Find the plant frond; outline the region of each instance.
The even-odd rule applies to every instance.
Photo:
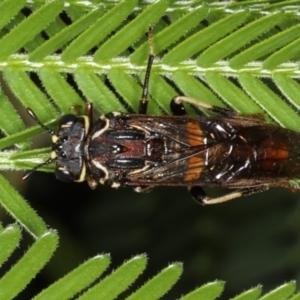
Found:
[[[76,295],[78,299],[114,299],[126,291],[132,293],[125,299],[132,300],[138,299],[149,300],[159,299],[168,292],[179,279],[182,273],[182,266],[179,262],[171,264],[134,291],[134,287],[129,287],[134,283],[144,270],[146,266],[147,260],[146,255],[139,255],[129,260],[101,280],[101,277],[108,267],[111,261],[110,255],[104,254],[89,259],[32,298],[35,300],[46,299],[73,299]],[[0,296],[4,299],[12,298],[18,295],[22,290],[33,278],[41,269],[54,253],[58,243],[57,234],[53,231],[47,231],[38,239],[20,259],[0,280]],[[177,299],[184,300],[196,300],[201,299],[205,300],[218,299],[224,290],[224,282],[218,281],[205,284],[182,296]],[[21,232],[20,228],[16,225],[12,225],[2,229],[0,234],[1,260],[7,259],[20,242]],[[259,299],[290,299],[297,300],[300,294],[295,292],[297,284],[293,281],[284,284],[267,293]],[[235,300],[254,300],[259,298],[262,292],[262,287],[258,286],[245,291],[231,299]],[[30,264],[30,268],[26,267]]]
[[[229,107],[243,114],[265,113],[269,121],[299,131],[300,120],[299,115],[299,78],[299,1],[209,1],[179,2],[162,0],[141,2],[136,0],[110,1],[65,1],[61,0],[43,1],[7,0],[0,2],[0,68],[3,78],[0,100],[1,117],[0,122],[1,133],[5,136],[0,140],[0,170],[29,169],[48,158],[49,149],[28,150],[31,138],[43,131],[37,127],[27,129],[24,121],[18,116],[29,106],[43,122],[52,126],[61,114],[68,113],[70,107],[91,101],[100,114],[115,111],[136,113],[149,50],[148,27],[153,26],[153,45],[156,56],[150,81],[149,114],[170,114],[169,102],[175,95],[182,94],[222,107]],[[36,241],[21,261],[0,280],[0,298],[13,297],[22,290],[51,257],[57,245],[57,233],[48,230],[45,223],[1,175],[0,180],[0,203],[33,237]],[[140,256],[127,262],[99,283],[98,278],[110,262],[109,256],[100,256],[90,260],[38,295],[35,299],[61,299],[75,296],[82,292],[82,299],[87,298],[94,293],[107,293],[113,297],[128,289],[145,268],[147,258]],[[177,263],[169,266],[131,295],[131,299],[146,298],[150,290],[156,291],[152,299],[158,298],[167,292],[179,278],[182,271],[181,265]],[[182,298],[186,300],[197,299],[213,299],[222,294],[224,283],[217,281],[198,288]],[[10,235],[2,230],[0,240],[6,247],[4,251],[0,251],[0,262],[5,261],[19,242],[20,234],[18,227],[13,227]],[[264,299],[284,299],[294,294],[295,286],[293,281],[265,295]],[[260,296],[261,288],[257,287],[238,295],[236,299],[255,299]],[[34,264],[35,272],[29,272],[25,265]],[[53,170],[53,165],[42,168],[43,172]],[[15,95],[19,103],[12,102],[10,92]],[[191,114],[195,113],[193,109],[186,107]],[[70,285],[72,289],[65,289]]]
[[[0,202],[1,206],[5,208],[12,216],[14,218],[35,238],[40,237],[47,232],[47,227],[45,223],[22,197],[14,190],[6,179],[2,176],[0,176],[0,194],[1,192]]]
[[[11,299],[18,295],[29,283],[51,258],[58,244],[58,237],[56,233],[52,231],[48,231],[37,239],[25,254],[21,258],[0,280],[0,295],[1,299]],[[9,241],[9,237],[7,235],[4,242]]]

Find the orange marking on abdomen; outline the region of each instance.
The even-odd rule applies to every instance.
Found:
[[[194,122],[188,122],[186,125],[186,130],[188,138],[188,142],[190,146],[196,146],[203,145],[203,133],[199,125],[196,121]]]
[[[203,161],[204,161],[202,157],[194,156],[192,156],[188,161],[188,169],[186,172],[184,179],[185,182],[190,182],[195,181],[199,179],[202,171],[203,169]]]
[[[274,159],[278,160],[287,159],[289,157],[289,153],[288,149],[280,149],[268,148],[270,149],[266,149],[266,158],[269,159]]]
[[[190,182],[195,181],[199,179],[204,165],[204,158],[199,154],[199,155],[190,157],[187,162],[188,169],[186,172],[184,179],[185,182]],[[186,128],[188,140],[188,144],[189,144],[191,148],[200,146],[204,144],[203,138],[203,134],[201,128],[197,122],[189,122],[186,124]]]
[[[263,148],[264,154],[261,161],[261,166],[266,170],[276,170],[281,167],[284,162],[288,160],[289,156],[289,151],[286,145],[282,144],[283,143],[277,144],[275,140],[270,139],[266,139],[263,144]]]
[[[287,159],[289,156],[289,151],[287,146],[282,143],[278,143],[272,139],[267,139],[263,142],[262,146],[264,150],[265,148],[265,158],[269,159],[282,160]]]

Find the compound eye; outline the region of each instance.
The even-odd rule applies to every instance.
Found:
[[[68,114],[63,116],[62,116],[59,122],[59,123],[60,128],[62,126],[71,126],[76,120],[77,122],[78,117],[72,114]]]
[[[56,169],[55,171],[55,175],[57,179],[63,182],[71,182],[73,181],[73,177],[69,171],[61,169]]]

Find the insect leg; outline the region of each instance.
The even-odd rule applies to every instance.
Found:
[[[87,116],[89,120],[89,127],[91,128],[92,125],[93,127],[93,103],[89,102],[86,102],[85,105],[85,116]]]
[[[85,105],[85,114],[88,118],[92,119],[93,117],[93,104],[90,102],[86,102]]]
[[[201,108],[206,109],[224,116],[233,116],[238,115],[236,112],[229,109],[223,108],[216,106],[211,105],[196,99],[184,96],[176,96],[171,100],[171,104],[170,104],[173,114],[180,115],[185,115],[186,113],[185,108],[184,110],[183,102],[185,102]]]
[[[86,179],[88,184],[89,185],[91,189],[95,189],[98,185],[98,181],[91,175],[88,174]]]
[[[145,114],[147,113],[148,99],[148,89],[150,76],[151,70],[155,56],[153,51],[152,38],[152,28],[150,27],[149,26],[148,37],[150,49],[147,67],[144,81],[143,86],[142,94],[139,105],[139,111],[138,109],[139,114]]]
[[[229,201],[240,197],[262,192],[267,190],[269,189],[269,185],[261,185],[259,186],[241,189],[225,195],[220,197],[212,198],[208,197],[205,193],[201,187],[195,186],[191,187],[190,190],[191,193],[196,202],[203,205],[217,204]]]
[[[93,104],[90,102],[86,102],[85,105],[84,115],[88,117],[90,119],[94,118],[93,117]],[[82,106],[80,105],[74,105],[70,107],[70,111],[71,110],[75,111],[76,115],[81,115],[83,113],[82,108]]]
[[[178,116],[182,116],[187,115],[187,113],[182,101],[178,98],[180,98],[180,96],[177,96],[172,99],[170,103],[170,107],[173,114],[173,115]]]
[[[152,186],[147,186],[141,187],[143,186],[136,186],[138,187],[134,187],[134,191],[138,193],[147,193],[151,191],[154,187]]]

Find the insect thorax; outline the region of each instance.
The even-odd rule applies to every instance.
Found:
[[[112,113],[101,117],[94,125],[87,140],[85,152],[86,152],[88,171],[95,180],[101,184],[106,184],[115,187],[126,185],[128,179],[128,175],[134,172],[140,172],[149,168],[154,164],[161,160],[161,156],[164,148],[164,141],[160,139],[156,139],[150,131],[140,126],[135,126],[132,121],[133,115],[117,113]]]

